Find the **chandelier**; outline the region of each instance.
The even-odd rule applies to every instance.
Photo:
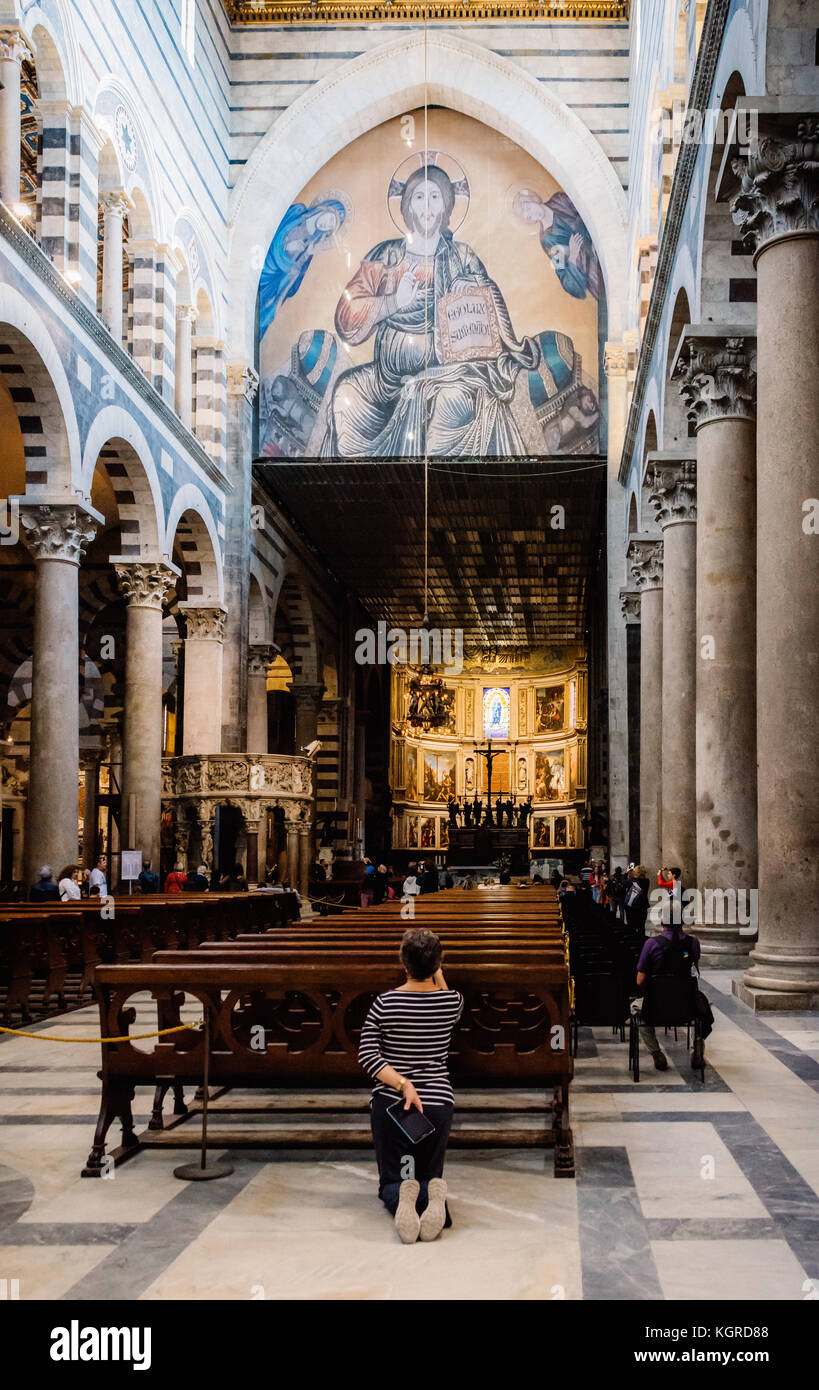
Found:
[[[409,682],[409,705],[407,719],[407,725],[410,731],[427,733],[446,724],[449,716],[449,708],[445,698],[445,687],[442,678],[436,674],[431,666],[425,663]]]

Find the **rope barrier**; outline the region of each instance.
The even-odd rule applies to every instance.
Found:
[[[157,1037],[184,1031],[196,1030],[201,1031],[204,1026],[203,1022],[194,1022],[189,1024],[184,1024],[152,1032],[136,1034],[130,1034],[113,1037],[91,1038],[60,1037],[49,1033],[37,1033],[21,1030],[17,1030],[0,1026],[0,1033],[48,1041],[68,1043],[84,1043],[93,1044],[112,1043]]]

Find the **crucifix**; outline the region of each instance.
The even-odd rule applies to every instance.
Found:
[[[474,751],[486,760],[487,772],[487,797],[488,801],[486,825],[493,825],[491,792],[492,772],[492,767],[495,759],[503,753],[508,756],[509,748],[493,748],[488,740],[485,747],[474,743]]]

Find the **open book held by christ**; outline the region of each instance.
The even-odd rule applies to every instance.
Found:
[[[501,338],[496,309],[491,289],[487,286],[475,285],[459,292],[449,292],[438,300],[436,308],[436,325],[439,360],[445,365],[462,362],[496,359],[502,350]]]

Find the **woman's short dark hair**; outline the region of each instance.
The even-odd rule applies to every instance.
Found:
[[[426,928],[415,928],[406,931],[402,940],[400,953],[401,961],[411,978],[415,980],[424,980],[430,978],[437,972],[441,965],[442,951],[440,940],[432,931]]]

